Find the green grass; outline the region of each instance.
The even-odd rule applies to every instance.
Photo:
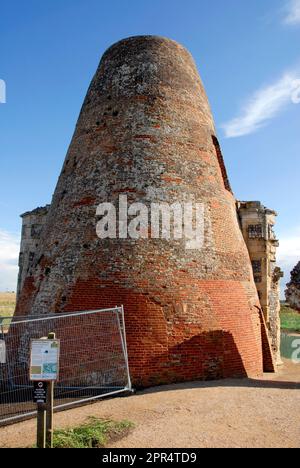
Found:
[[[71,429],[54,431],[53,442],[53,448],[99,448],[104,447],[109,441],[119,439],[125,436],[133,426],[132,422],[124,421],[118,422],[107,420],[101,420],[94,418],[90,418],[86,424]]]
[[[299,313],[285,304],[282,304],[281,311],[281,326],[282,330],[287,331],[296,331],[300,332],[300,313]]]

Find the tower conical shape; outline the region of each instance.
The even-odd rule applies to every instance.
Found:
[[[26,280],[17,305],[17,314],[89,310],[124,304],[130,368],[134,384],[142,386],[186,380],[262,374],[263,368],[263,351],[258,299],[247,249],[240,230],[236,212],[235,199],[230,189],[207,97],[192,57],[181,45],[165,38],[146,36],[126,39],[114,45],[105,53],[89,88],[55,192],[38,254]],[[201,206],[204,214],[204,241],[201,248],[187,248],[187,239],[154,239],[145,225],[142,239],[125,238],[101,239],[96,234],[98,204],[107,202],[119,207],[120,194],[129,206],[137,201],[150,209],[152,203],[181,204],[192,202]]]

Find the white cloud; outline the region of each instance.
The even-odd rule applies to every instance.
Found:
[[[299,102],[300,88],[300,71],[285,73],[278,81],[255,92],[242,109],[240,115],[232,120],[222,125],[227,138],[239,137],[253,133],[265,125],[270,120],[280,113],[288,103],[292,103],[296,104]]]
[[[0,291],[5,291],[7,290],[12,291],[16,290],[18,270],[19,242],[20,242],[19,237],[14,234],[8,232],[0,229]]]
[[[284,19],[284,23],[288,25],[295,25],[300,24],[300,0],[290,0],[287,2],[286,9],[286,14]]]
[[[290,280],[290,274],[292,270],[300,260],[300,228],[295,230],[295,233],[292,235],[282,236],[280,239],[280,245],[278,249],[277,256],[277,262],[278,264],[284,272],[285,276],[282,283],[284,287],[282,287],[282,293],[284,293],[285,286]]]

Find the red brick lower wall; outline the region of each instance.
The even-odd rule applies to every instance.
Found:
[[[137,388],[174,382],[202,379],[214,379],[230,377],[261,376],[263,369],[263,359],[260,316],[256,307],[250,308],[246,291],[242,283],[234,281],[198,281],[196,290],[187,280],[183,288],[175,291],[156,292],[155,299],[151,292],[137,292],[120,285],[96,280],[77,281],[64,308],[65,311],[90,310],[124,305],[130,369],[133,383]]]

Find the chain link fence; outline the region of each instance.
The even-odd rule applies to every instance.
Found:
[[[54,332],[60,341],[60,357],[59,380],[55,386],[55,409],[66,408],[73,405],[80,404],[107,396],[114,395],[131,390],[131,384],[129,371],[123,306],[112,309],[29,317],[0,317],[0,426],[36,415],[36,406],[33,402],[33,385],[29,378],[29,365],[31,340],[46,337],[50,332]]]

